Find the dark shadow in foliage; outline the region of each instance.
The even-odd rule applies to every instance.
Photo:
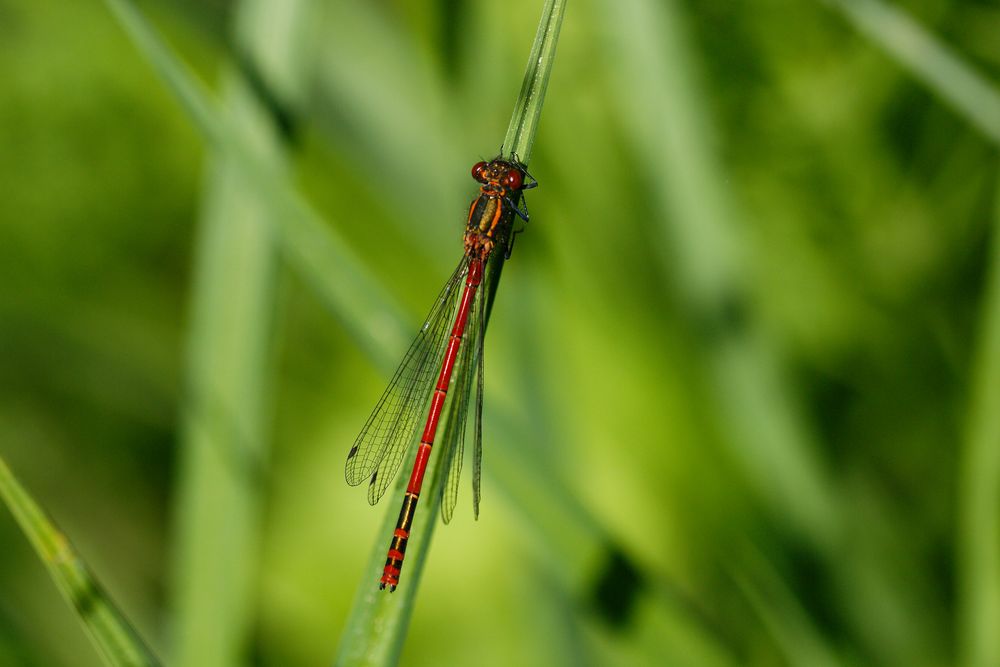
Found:
[[[454,81],[460,73],[460,69],[464,64],[459,56],[461,43],[465,28],[468,24],[466,4],[463,0],[437,0],[440,8],[437,13],[440,23],[441,62],[449,79]]]
[[[614,629],[621,630],[629,625],[640,595],[646,588],[647,579],[632,560],[616,545],[609,545],[604,563],[597,572],[590,590],[590,602],[601,617]]]
[[[243,76],[245,81],[257,100],[267,112],[277,130],[283,142],[290,147],[296,146],[299,138],[299,122],[292,110],[279,96],[273,87],[269,85],[263,73],[256,63],[252,55],[237,45],[232,52],[238,69]]]
[[[752,305],[749,296],[742,290],[733,288],[727,291],[712,305],[703,309],[696,319],[697,332],[704,343],[708,345],[720,345],[741,338],[747,334],[753,323]]]

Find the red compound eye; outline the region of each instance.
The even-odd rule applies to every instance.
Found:
[[[519,190],[523,184],[523,178],[521,172],[515,168],[508,171],[504,180],[504,184],[509,188],[513,190]]]
[[[473,166],[471,172],[472,177],[478,182],[485,183],[485,178],[483,172],[487,166],[487,162],[480,161]]]

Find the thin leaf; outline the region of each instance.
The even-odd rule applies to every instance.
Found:
[[[432,456],[429,465],[430,487],[422,496],[423,502],[417,507],[407,546],[404,579],[395,592],[381,591],[377,585],[385,563],[387,539],[394,529],[408,476],[399,475],[392,496],[384,498],[387,508],[354,600],[340,643],[334,664],[345,667],[385,665],[397,665],[402,650],[432,536],[438,522],[447,467],[439,465],[441,456]],[[411,468],[415,457],[415,450],[406,457],[404,468]]]
[[[261,199],[268,207],[267,221],[291,266],[322,299],[369,356],[373,357],[382,368],[393,368],[392,350],[404,349],[410,337],[400,309],[331,226],[324,223],[315,210],[296,193],[287,174],[277,170],[255,151],[253,141],[240,133],[190,71],[166,45],[132,4],[124,0],[104,0],[114,12],[133,41],[175,94],[207,141],[231,154],[233,167],[261,194]]]
[[[174,554],[172,563],[173,657],[176,665],[241,665],[252,620],[261,486],[268,451],[269,375],[268,369],[275,304],[277,257],[266,220],[266,203],[242,175],[230,153],[217,149],[211,160],[199,226],[193,282],[193,310],[187,337],[187,376],[180,455],[180,471],[175,498]],[[226,100],[248,132],[256,135],[261,152],[269,145],[273,164],[283,161],[270,121],[236,74],[227,76]]]
[[[970,365],[973,375],[958,486],[959,496],[958,567],[959,589],[958,619],[960,663],[971,667],[984,667],[1000,664],[1000,636],[996,633],[1000,625],[1000,409],[1000,266],[1000,202],[998,202],[988,269],[988,283],[981,310],[977,349]]]
[[[1000,453],[1000,359],[1000,215],[998,211],[989,263],[989,280],[981,311],[977,350],[970,367],[974,372],[959,474],[959,530],[957,536],[959,594],[957,608],[958,647],[961,663],[970,667],[985,667],[1000,664],[1000,641],[995,630],[1000,626]],[[828,4],[843,13],[854,26],[993,142],[1000,143],[1000,92],[994,84],[900,8],[875,0],[824,0]]]
[[[750,546],[746,552],[739,568],[732,571],[731,575],[741,590],[784,656],[786,663],[794,667],[836,667],[843,663],[793,593],[759,551]]]
[[[156,32],[136,8],[130,0],[105,0],[105,3],[124,28],[132,40],[154,68],[207,139],[214,142],[220,140],[223,130],[216,103],[206,88],[200,83],[187,66],[173,55]]]
[[[528,163],[542,108],[547,87],[553,64],[559,34],[566,6],[566,0],[547,0],[542,11],[542,15],[530,54],[524,79],[503,144],[503,154],[509,157],[516,156],[524,164]]]
[[[105,663],[113,667],[134,667],[159,664],[155,657],[111,600],[62,532],[57,528],[14,476],[2,458],[0,458],[0,495],[44,564],[54,582],[66,600],[75,610],[88,635],[94,643]]]
[[[670,287],[679,291],[700,339],[706,340],[705,358],[716,411],[733,455],[741,463],[752,484],[774,513],[819,544],[829,545],[839,529],[836,500],[828,475],[817,455],[819,446],[795,400],[796,393],[784,382],[777,344],[756,321],[752,298],[743,287],[749,283],[739,218],[726,175],[716,157],[707,103],[702,93],[678,2],[597,0],[605,20],[606,51],[616,56],[608,67],[621,75],[614,77],[624,129],[653,188],[662,240],[659,244],[663,266],[674,279]]]
[[[885,51],[970,123],[995,143],[1000,143],[1000,90],[974,67],[955,53],[953,49],[925,29],[902,9],[877,0],[823,0],[843,13],[857,29]]]

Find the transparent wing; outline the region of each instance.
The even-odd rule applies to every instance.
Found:
[[[480,324],[483,312],[482,305],[485,301],[485,291],[480,287],[475,296],[460,353],[460,359],[455,378],[449,392],[450,404],[443,438],[440,445],[442,450],[442,465],[447,467],[448,472],[444,488],[441,509],[442,519],[446,524],[450,522],[457,500],[459,483],[463,464],[465,435],[470,398],[475,369],[475,355],[482,348],[480,339],[483,330]]]
[[[479,305],[477,347],[475,354],[476,364],[476,405],[473,450],[473,472],[472,477],[474,518],[478,520],[481,495],[482,439],[482,422],[484,379],[484,358],[483,347],[487,322],[486,303],[488,299],[484,298]],[[484,285],[486,294],[495,294],[496,284],[492,282],[499,279],[499,272],[490,271],[487,276],[495,276],[495,278],[488,278],[491,284]]]
[[[346,481],[351,485],[358,485],[367,480],[369,484],[368,502],[375,505],[397,473],[406,451],[413,441],[420,418],[427,405],[448,339],[448,330],[457,305],[457,299],[468,265],[468,257],[464,257],[439,294],[427,318],[356,440],[348,455],[345,468]]]

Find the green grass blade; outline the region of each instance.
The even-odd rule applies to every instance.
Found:
[[[159,664],[142,640],[110,599],[64,535],[57,528],[14,476],[4,460],[0,457],[0,495],[39,556],[62,595],[75,610],[89,636],[96,646],[105,663],[113,667],[134,667]]]
[[[176,545],[172,566],[175,655],[178,665],[228,665],[241,663],[252,618],[260,486],[267,454],[267,364],[270,352],[277,258],[272,237],[274,220],[289,221],[279,232],[292,253],[318,259],[305,265],[317,271],[336,251],[313,217],[285,215],[300,204],[273,183],[284,180],[284,160],[273,122],[235,74],[228,77],[224,113],[131,3],[109,0],[109,5],[139,49],[156,68],[216,153],[199,238],[194,286],[194,310],[188,344],[188,377],[175,531]]]
[[[534,42],[531,49],[524,79],[503,144],[503,154],[508,157],[516,155],[524,165],[528,163],[541,112],[545,94],[552,68],[560,29],[566,6],[566,0],[546,0]]]
[[[387,508],[342,635],[335,662],[340,667],[395,665],[399,662],[432,536],[438,522],[442,497],[442,488],[447,472],[438,465],[441,457],[431,457],[428,473],[431,484],[416,512],[406,552],[407,556],[400,586],[393,594],[379,589],[377,583],[380,579],[385,561],[388,539],[395,527],[398,515],[397,508],[402,501],[408,476],[404,474],[399,475],[392,496],[384,498]],[[411,468],[415,451],[406,458],[404,470]]]
[[[267,220],[290,265],[320,297],[367,353],[383,367],[392,367],[392,350],[404,349],[411,337],[400,309],[332,227],[324,222],[314,209],[295,192],[287,174],[277,170],[255,151],[252,139],[238,131],[190,71],[134,7],[124,0],[106,0],[139,50],[153,66],[174,93],[207,141],[224,149],[232,158],[232,164],[260,195],[261,200],[268,210]]]
[[[267,458],[268,371],[275,304],[277,257],[265,217],[266,205],[244,178],[231,156],[220,150],[212,159],[199,229],[193,285],[193,313],[188,334],[187,395],[184,408],[174,534],[176,544],[172,565],[174,660],[177,665],[241,665],[252,616],[261,485]],[[270,144],[274,164],[282,161],[268,119],[236,75],[228,77],[226,98],[235,114],[258,139],[259,150]]]
[[[1000,143],[1000,90],[949,47],[926,30],[903,10],[878,0],[823,0],[839,10],[864,34],[875,44],[882,48],[971,124],[996,143]]]
[[[757,325],[752,297],[743,287],[750,283],[739,219],[725,173],[715,155],[707,102],[701,92],[679,3],[650,0],[599,0],[609,54],[614,54],[609,70],[619,73],[614,79],[623,127],[654,190],[657,219],[662,231],[661,259],[702,338],[707,338],[704,354],[716,413],[734,457],[741,462],[749,481],[778,518],[792,522],[797,530],[817,543],[829,544],[838,529],[835,495],[817,455],[819,447],[795,401],[796,393],[784,382],[777,342],[769,338],[765,327]]]
[[[827,640],[816,626],[814,621],[796,598],[793,592],[757,549],[749,546],[738,569],[734,568],[731,575],[785,658],[786,664],[796,667],[836,667],[843,663]]]
[[[989,266],[989,280],[982,308],[977,350],[972,364],[973,378],[960,467],[957,546],[959,587],[957,613],[959,664],[977,667],[1000,664],[1000,646],[995,629],[1000,626],[1000,513],[1000,413],[995,409],[1000,402],[1000,224],[999,212]],[[824,0],[847,17],[855,27],[993,142],[1000,143],[1000,92],[995,85],[901,9],[876,0]]]
[[[216,104],[208,90],[200,84],[197,78],[179,59],[175,58],[153,28],[137,9],[130,0],[105,0],[105,3],[136,45],[167,85],[188,114],[206,137],[212,141],[218,141],[221,136],[222,130]]]
[[[397,210],[401,202],[386,191],[386,184],[406,182],[408,191],[420,191],[423,204],[405,216],[387,215],[388,219],[406,217],[398,232],[407,243],[434,253],[454,238],[450,230],[435,214],[465,197],[465,163],[469,158],[469,147],[461,144],[463,122],[462,108],[451,85],[427,59],[415,55],[420,50],[398,23],[385,20],[384,6],[364,2],[324,4],[324,18],[317,21],[323,34],[309,60],[307,75],[312,85],[307,94],[291,101],[307,113],[311,124],[352,164],[359,175],[364,175],[387,209]],[[461,178],[452,178],[457,164],[462,165]],[[418,162],[424,167],[417,171],[409,167]],[[421,231],[414,235],[414,226]]]
[[[998,206],[989,263],[987,288],[982,306],[977,349],[970,367],[973,371],[968,419],[959,473],[958,590],[959,663],[971,667],[983,667],[1000,664],[1000,638],[997,633],[1000,623],[1000,495],[1000,407],[1000,206]]]

